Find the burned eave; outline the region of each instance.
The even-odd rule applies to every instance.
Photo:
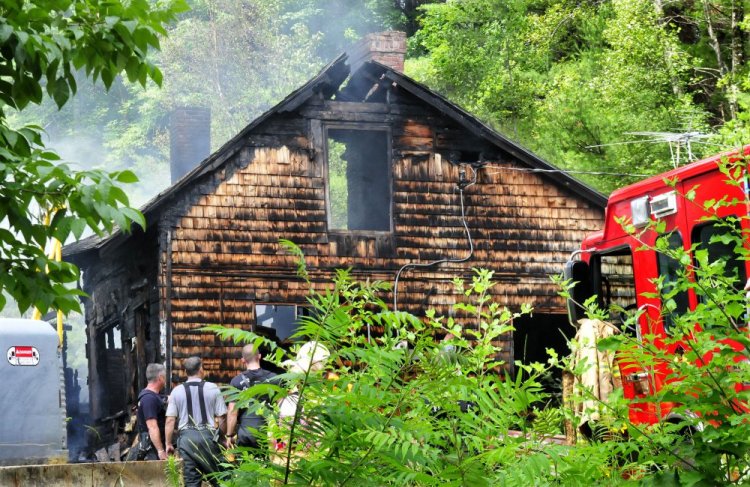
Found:
[[[64,246],[62,250],[62,255],[66,262],[70,262],[80,267],[81,266],[90,259],[95,258],[97,254],[99,246],[103,240],[101,237],[94,235],[79,240],[73,243]]]
[[[543,173],[545,177],[551,179],[558,184],[562,184],[600,208],[605,208],[607,201],[607,197],[581,181],[558,169],[518,143],[506,138],[475,117],[437,93],[423,86],[402,73],[397,72],[382,66],[383,70],[383,77],[391,81],[397,85],[440,111],[474,134],[489,141],[500,148],[511,158],[519,160],[526,164],[531,168],[551,172]]]

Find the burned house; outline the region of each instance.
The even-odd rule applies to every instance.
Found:
[[[420,315],[429,307],[446,314],[457,299],[451,279],[470,276],[472,266],[493,269],[498,283],[491,291],[498,302],[513,309],[530,302],[535,315],[519,320],[517,336],[507,336],[505,359],[530,357],[539,346],[559,339],[557,329],[566,323],[565,305],[548,275],[559,273],[566,259],[586,234],[601,227],[605,197],[498,133],[462,109],[402,73],[405,44],[403,33],[370,34],[352,53],[341,55],[312,79],[253,122],[142,208],[148,223],[147,229],[82,241],[65,247],[66,258],[82,267],[88,342],[92,417],[105,419],[125,410],[145,383],[145,364],[165,361],[173,383],[180,379],[182,359],[201,354],[209,379],[226,384],[240,367],[239,348],[199,329],[212,324],[271,332],[282,341],[292,331],[296,317],[305,312],[306,285],[295,274],[294,258],[280,249],[279,238],[294,241],[304,251],[314,287],[328,287],[335,269],[350,267],[355,277],[394,282],[399,271],[397,307]],[[198,143],[193,136],[181,139],[173,132],[172,149],[194,154],[187,144]],[[183,110],[182,126],[201,125],[190,117],[208,117],[204,110]],[[412,266],[438,260],[451,261],[428,267]]]

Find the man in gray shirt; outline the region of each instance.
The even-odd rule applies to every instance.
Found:
[[[185,487],[200,487],[203,476],[220,471],[221,455],[216,424],[222,433],[226,433],[226,423],[227,407],[219,389],[214,383],[202,381],[203,373],[201,359],[196,356],[185,359],[184,365],[188,378],[185,383],[176,387],[170,395],[166,413],[166,453],[173,453],[175,448],[172,441],[176,424],[179,431],[177,449],[183,461],[183,474]],[[206,479],[213,485],[218,485],[218,481],[213,476]]]

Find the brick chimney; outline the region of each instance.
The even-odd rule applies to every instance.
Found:
[[[352,72],[359,68],[363,63],[373,60],[391,68],[396,71],[403,72],[406,49],[406,33],[398,31],[386,31],[384,32],[372,33],[365,36],[349,50],[349,62]]]
[[[175,183],[194,168],[210,154],[210,109],[199,107],[179,107],[173,110],[170,119],[170,160],[171,182]]]

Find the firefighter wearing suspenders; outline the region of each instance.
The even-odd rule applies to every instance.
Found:
[[[204,476],[213,485],[219,484],[210,474],[220,471],[221,453],[219,442],[219,430],[226,434],[226,422],[227,408],[220,390],[214,383],[203,381],[203,371],[200,357],[190,357],[183,362],[188,378],[186,382],[176,387],[170,395],[166,414],[166,443],[167,453],[173,453],[175,449],[173,442],[175,426],[179,432],[177,443],[177,449],[183,461],[183,474],[185,487],[199,487]]]

